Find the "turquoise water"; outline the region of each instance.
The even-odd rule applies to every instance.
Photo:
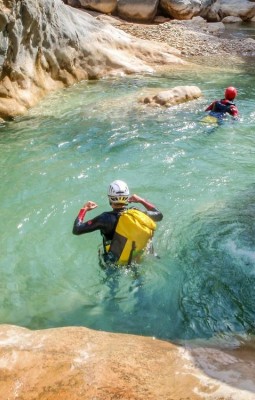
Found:
[[[211,338],[221,339],[239,335],[245,336],[254,335],[255,301],[255,178],[254,174],[255,146],[255,98],[254,75],[246,62],[231,72],[180,72],[150,76],[140,76],[96,82],[85,82],[51,95],[24,117],[2,125],[0,130],[1,162],[1,253],[0,257],[1,293],[0,323],[16,324],[34,329],[74,325],[79,325],[101,330],[147,335],[172,340]],[[72,234],[72,224],[84,201],[91,200],[98,202],[98,208],[90,213],[90,218],[109,208],[106,195],[108,185],[114,178],[127,181],[132,193],[136,193],[155,203],[164,215],[155,235],[154,244],[160,259],[147,256],[137,270],[122,269],[109,273],[99,268],[97,252],[101,239],[99,232],[77,237]],[[194,84],[201,88],[203,95],[201,99],[171,108],[147,108],[136,101],[149,88],[165,88]],[[240,122],[228,121],[216,128],[200,123],[204,108],[210,101],[222,96],[223,88],[231,84],[240,90],[237,103],[241,113]]]
[[[255,22],[241,22],[239,23],[229,23],[224,25],[225,27],[224,32],[221,33],[221,37],[226,38],[235,39],[250,38],[254,39],[255,37]]]

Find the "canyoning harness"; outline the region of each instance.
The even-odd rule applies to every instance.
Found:
[[[152,238],[157,225],[150,217],[140,210],[134,209],[128,209],[121,212],[118,218],[113,238],[109,244],[106,240],[103,240],[104,250],[104,257],[105,261],[115,263],[118,265],[130,265],[132,261],[141,255]]]

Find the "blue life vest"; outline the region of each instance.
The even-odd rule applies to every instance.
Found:
[[[233,102],[224,100],[219,100],[221,101],[215,101],[215,102],[211,111],[209,114],[210,115],[220,118],[221,118],[227,113],[231,114],[231,107],[236,105]]]

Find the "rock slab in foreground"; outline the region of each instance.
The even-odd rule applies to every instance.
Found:
[[[2,325],[0,329],[0,387],[1,399],[10,400],[110,400],[114,399],[131,400],[235,400],[255,400],[255,381],[253,371],[255,370],[254,349],[245,349],[245,360],[240,350],[224,351],[202,347],[189,348],[179,347],[170,343],[147,337],[99,332],[80,327],[63,328],[34,331],[14,326]]]

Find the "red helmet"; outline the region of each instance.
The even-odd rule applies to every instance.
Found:
[[[228,87],[227,89],[226,87],[225,94],[225,99],[232,101],[237,96],[237,92],[236,88],[232,87]]]

